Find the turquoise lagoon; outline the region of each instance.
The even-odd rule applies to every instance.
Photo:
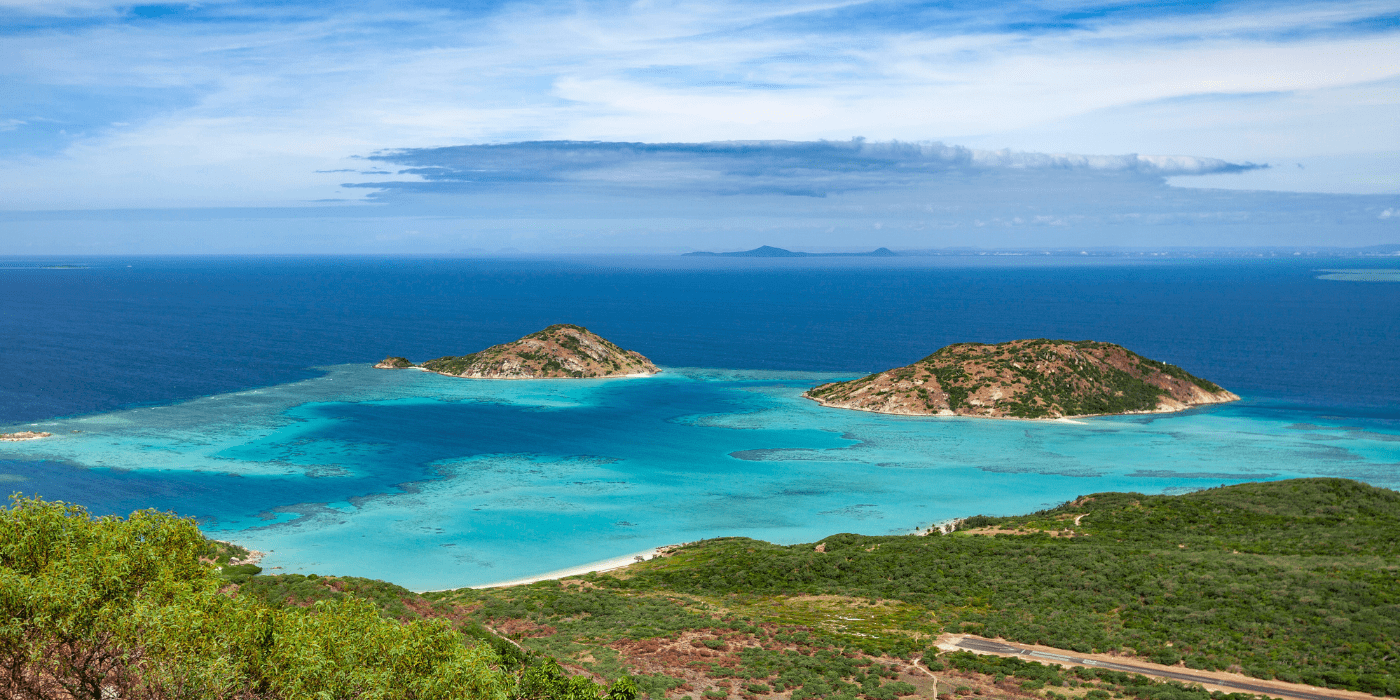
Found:
[[[52,439],[0,444],[0,482],[14,490],[81,502],[102,513],[154,506],[199,519],[206,534],[270,553],[262,564],[274,571],[367,576],[421,590],[478,585],[544,573],[673,543],[723,536],[746,536],[782,543],[810,542],[837,532],[904,535],[962,515],[1035,511],[1095,491],[1174,493],[1241,481],[1339,475],[1393,488],[1400,485],[1400,437],[1389,420],[1319,415],[1316,411],[1252,401],[1169,415],[1108,417],[1056,422],[900,417],[822,408],[800,397],[805,388],[845,375],[673,368],[655,377],[611,380],[482,381],[340,364],[304,381],[186,401],[3,428],[50,431]]]

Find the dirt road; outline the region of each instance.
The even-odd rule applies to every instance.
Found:
[[[1037,646],[1020,645],[968,635],[946,635],[939,640],[939,648],[1003,656],[1017,656],[1065,666],[1082,666],[1127,672],[1197,684],[1213,689],[1228,691],[1241,691],[1277,697],[1305,700],[1359,700],[1373,697],[1367,694],[1250,678],[1237,674],[1194,670],[1126,659],[1113,658],[1100,654],[1082,655],[1069,651]]]

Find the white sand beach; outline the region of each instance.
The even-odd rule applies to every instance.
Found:
[[[648,560],[659,555],[663,551],[677,545],[667,545],[577,566],[539,574],[534,576],[475,586],[470,588],[480,589],[521,585],[547,580],[552,580],[596,572],[603,572],[624,568],[642,560]]]

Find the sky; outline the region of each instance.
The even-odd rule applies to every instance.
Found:
[[[670,252],[744,249],[766,244],[809,250],[960,247],[1353,246],[1400,243],[1400,1],[1386,2],[841,1],[433,2],[214,2],[138,5],[91,0],[0,0],[0,254],[287,253]]]

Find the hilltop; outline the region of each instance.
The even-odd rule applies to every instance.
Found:
[[[1117,345],[1103,342],[1036,339],[995,344],[967,343],[950,345],[915,363],[854,380],[820,385],[803,394],[825,406],[904,415],[955,415],[1000,418],[1055,418],[1093,415],[1180,411],[1194,406],[1238,400],[1239,396],[1170,364],[1148,359]]]
[[[422,363],[422,369],[450,376],[501,379],[566,378],[594,378],[648,375],[660,372],[654,363],[639,353],[623,349],[582,327],[568,324],[556,324],[512,342],[493,346],[469,355],[442,357]],[[391,357],[376,366],[402,366]]]

